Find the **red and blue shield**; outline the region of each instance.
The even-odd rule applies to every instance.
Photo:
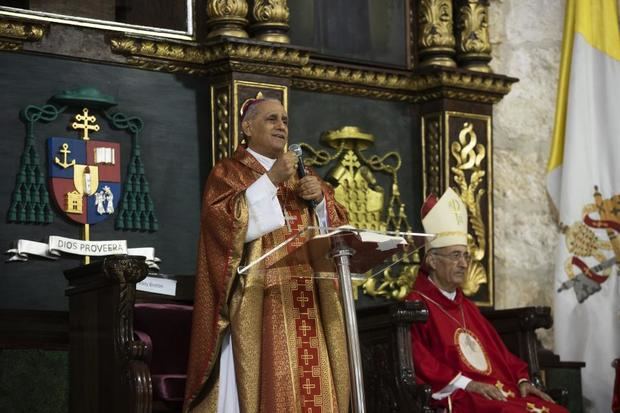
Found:
[[[95,224],[104,220],[110,216],[116,211],[121,194],[120,144],[106,141],[85,140],[57,137],[50,137],[48,141],[48,175],[52,194],[57,206],[70,219],[81,224]]]

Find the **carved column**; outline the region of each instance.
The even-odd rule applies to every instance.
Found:
[[[491,46],[489,38],[488,19],[488,14],[489,0],[458,0],[456,17],[457,25],[457,59],[459,66],[471,70],[485,72],[492,72],[488,64],[491,59]]]
[[[288,35],[289,26],[288,22],[289,16],[289,9],[287,5],[287,0],[254,0],[254,4],[252,10],[252,15],[253,23],[250,28],[254,38],[265,41],[280,43],[290,43],[290,39]]]
[[[101,261],[66,271],[65,276],[70,284],[65,293],[69,298],[70,350],[69,355],[70,413],[90,412],[95,413],[114,412],[151,413],[152,397],[151,375],[145,361],[146,344],[134,338],[133,323],[133,308],[135,301],[135,284],[146,277],[148,270],[143,257],[111,256]]]
[[[229,84],[225,83],[211,85],[210,91],[211,95],[211,121],[212,129],[211,144],[212,148],[211,152],[213,165],[219,160],[230,157],[234,148],[237,143],[233,137],[231,129],[234,118],[231,112],[233,110],[231,88]]]
[[[418,5],[418,50],[421,66],[425,66],[436,65],[448,67],[455,67],[456,65],[453,59],[455,52],[455,39],[453,31],[453,8],[451,0],[421,0]]]
[[[467,207],[469,219],[469,233],[468,248],[473,258],[463,288],[464,293],[472,298],[480,305],[493,306],[493,218],[492,175],[492,136],[491,132],[492,106],[449,99],[441,99],[421,105],[421,128],[423,159],[423,184],[424,196],[433,193],[441,195],[447,187],[452,187],[461,197]]]
[[[243,38],[247,38],[248,35],[245,29],[248,23],[246,18],[248,10],[248,5],[246,0],[208,0],[207,5],[207,16],[208,38],[219,36],[226,36]]]

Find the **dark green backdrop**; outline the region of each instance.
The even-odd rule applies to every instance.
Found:
[[[75,238],[80,238],[80,226],[70,222],[57,213],[51,225],[30,225],[7,223],[7,214],[24,143],[25,129],[19,118],[19,110],[30,104],[42,105],[53,95],[64,90],[87,86],[95,87],[105,94],[116,96],[119,111],[142,118],[145,124],[141,139],[142,156],[160,227],[159,232],[149,233],[115,231],[112,219],[91,227],[91,240],[127,239],[130,247],[153,246],[161,260],[161,272],[187,274],[194,272],[202,182],[209,171],[209,102],[208,89],[200,79],[107,65],[85,63],[63,59],[11,53],[0,53],[0,172],[0,247],[4,250],[8,249],[11,241],[21,238],[38,241],[46,240],[50,234]],[[56,262],[33,258],[27,263],[0,263],[0,308],[66,309],[64,291],[66,284],[62,271],[80,264],[80,260],[65,257]],[[44,169],[46,160],[45,141],[48,135],[78,137],[76,132],[66,130],[70,115],[63,115],[61,120],[47,125],[37,124],[37,149]],[[103,130],[93,135],[95,139],[120,141],[123,153],[122,172],[124,176],[130,149],[128,135],[122,132],[111,130],[103,116],[97,119]]]
[[[8,223],[6,218],[24,143],[25,128],[19,117],[19,110],[30,104],[41,105],[58,92],[83,86],[93,86],[105,94],[115,96],[118,102],[117,109],[127,114],[141,117],[146,125],[141,136],[142,158],[160,226],[159,232],[149,233],[115,231],[112,219],[91,227],[91,240],[127,239],[130,247],[153,246],[161,260],[161,273],[190,274],[194,272],[202,184],[208,173],[210,161],[209,93],[205,79],[55,58],[0,52],[0,86],[3,91],[0,101],[0,161],[3,165],[0,169],[0,247],[6,250],[15,239],[46,241],[49,235],[80,238],[80,226],[70,222],[55,210],[55,221],[49,225],[29,225]],[[412,225],[419,229],[417,207],[420,203],[420,158],[419,139],[413,131],[417,130],[410,114],[411,106],[405,103],[380,101],[362,98],[297,91],[290,92],[291,142],[306,142],[320,148],[319,138],[322,132],[348,125],[357,126],[375,136],[376,144],[367,151],[367,155],[397,150],[403,158],[400,180],[401,193]],[[0,308],[66,309],[64,270],[82,264],[79,259],[66,256],[56,262],[34,258],[25,263],[0,263]],[[36,124],[37,148],[44,169],[46,160],[45,139],[49,136],[79,136],[76,132],[67,130],[73,110],[51,124]],[[103,130],[93,135],[95,139],[108,139],[121,142],[123,154],[123,176],[130,151],[129,138],[124,132],[112,130],[102,116],[97,119]],[[377,173],[380,182],[389,190],[389,180]]]

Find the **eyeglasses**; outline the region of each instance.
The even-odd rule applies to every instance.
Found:
[[[432,252],[433,255],[436,255],[447,259],[453,262],[458,262],[462,259],[467,263],[471,263],[471,256],[470,254],[466,252],[461,252],[455,251],[447,254],[443,254],[436,252]]]

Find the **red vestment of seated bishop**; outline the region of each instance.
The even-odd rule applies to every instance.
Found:
[[[424,301],[429,311],[429,317],[426,323],[414,323],[411,330],[413,357],[417,382],[431,385],[433,394],[437,393],[453,382],[461,375],[476,381],[487,383],[498,387],[507,396],[507,401],[488,400],[479,394],[458,389],[450,395],[453,412],[474,412],[478,413],[493,412],[568,412],[564,408],[556,404],[546,402],[535,396],[520,397],[518,382],[523,379],[529,380],[527,363],[510,353],[493,327],[480,312],[474,303],[464,297],[462,291],[458,288],[454,301],[447,298],[429,279],[427,275],[421,272],[417,278],[412,292],[407,299]],[[441,400],[433,400],[437,406],[447,407],[449,402],[447,397]]]

